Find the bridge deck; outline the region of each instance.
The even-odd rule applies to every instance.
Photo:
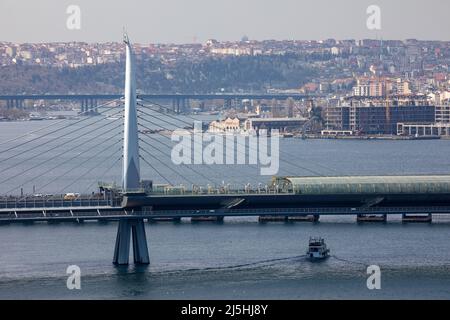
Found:
[[[364,207],[356,208],[344,208],[340,207],[336,208],[283,208],[261,209],[240,209],[218,210],[180,210],[152,211],[142,210],[136,211],[119,207],[73,207],[33,208],[17,210],[9,209],[0,209],[0,222],[52,221],[100,220],[114,220],[138,218],[144,218],[148,219],[157,218],[186,218],[210,216],[231,217],[274,216],[294,216],[317,215],[380,215],[384,214],[388,215],[397,214],[450,214],[450,206],[437,206],[433,207],[382,207],[368,208]]]

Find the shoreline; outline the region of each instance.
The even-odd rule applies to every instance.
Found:
[[[407,140],[450,140],[450,136],[418,136],[420,137],[412,136],[408,136],[386,135],[372,135],[350,136],[333,136],[311,135],[307,135],[304,137],[298,137],[296,138],[309,139],[328,139],[351,140],[402,140],[400,141]]]

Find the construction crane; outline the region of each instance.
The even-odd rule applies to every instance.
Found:
[[[385,93],[386,115],[385,113],[386,121],[386,125],[385,132],[390,132],[391,128],[391,122],[390,103],[390,95],[387,87],[385,83]]]

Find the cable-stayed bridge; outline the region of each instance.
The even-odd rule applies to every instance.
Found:
[[[450,176],[336,177],[336,169],[318,164],[309,165],[295,160],[287,151],[279,150],[286,176],[261,183],[234,185],[225,183],[224,175],[213,166],[173,165],[170,160],[173,143],[168,133],[178,128],[194,129],[193,122],[197,118],[186,115],[176,116],[164,111],[166,107],[154,101],[148,96],[137,96],[136,91],[134,60],[131,44],[126,37],[125,42],[127,52],[125,94],[97,106],[97,117],[82,117],[91,110],[84,110],[79,118],[74,120],[56,120],[45,126],[31,129],[0,142],[0,187],[0,222],[64,221],[119,220],[114,260],[116,264],[128,264],[131,237],[135,263],[149,263],[149,259],[143,219],[178,219],[184,217],[215,217],[219,220],[225,216],[312,217],[316,222],[320,215],[356,215],[361,217],[384,216],[388,214],[416,215],[425,214],[426,220],[433,213],[450,214]],[[122,168],[121,181],[117,184],[99,183],[101,193],[92,192],[98,181],[108,180],[112,171]],[[141,166],[151,171],[152,186],[145,184]],[[247,169],[235,165],[232,169],[244,178],[247,174]],[[35,183],[39,186],[31,195],[24,188]],[[258,165],[248,165],[256,170]],[[91,181],[83,186],[82,181]],[[70,192],[74,187],[78,192]]]

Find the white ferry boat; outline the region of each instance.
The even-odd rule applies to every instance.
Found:
[[[316,260],[325,259],[329,257],[330,251],[327,247],[327,246],[323,238],[317,237],[310,237],[309,241],[309,245],[308,249],[306,253],[308,258],[311,260]]]

